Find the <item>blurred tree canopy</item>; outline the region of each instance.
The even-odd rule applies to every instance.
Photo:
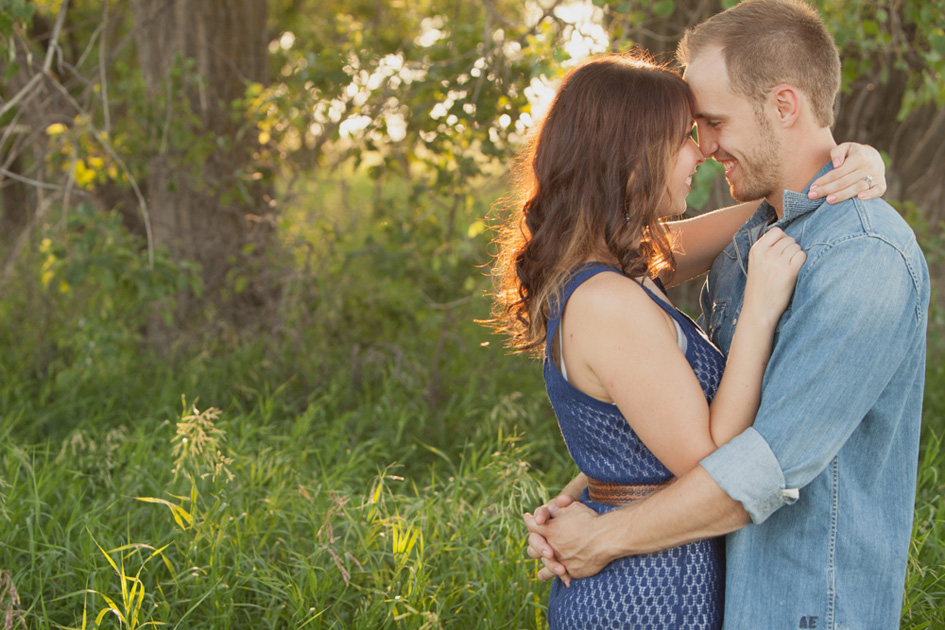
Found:
[[[484,217],[502,185],[501,177],[555,77],[579,55],[638,46],[669,55],[684,30],[734,2],[710,0],[295,0],[195,2],[184,0],[0,0],[0,262],[0,296],[40,283],[32,305],[51,300],[49,291],[76,292],[83,279],[97,275],[101,317],[118,318],[121,289],[141,324],[158,342],[193,321],[221,320],[236,324],[285,322],[285,299],[313,292],[293,270],[312,265],[359,265],[358,253],[382,247],[386,263],[374,272],[396,283],[427,276],[425,303],[446,313],[483,288]],[[842,52],[844,80],[835,137],[874,144],[889,155],[889,199],[911,203],[930,226],[943,220],[945,106],[945,0],[817,0]],[[722,187],[712,185],[708,168],[692,201],[693,206],[726,203]],[[115,255],[101,248],[120,228],[142,243]],[[345,233],[346,212],[366,219],[374,230],[356,237]],[[320,230],[321,238],[300,234],[299,221]],[[356,180],[371,193],[358,197],[351,187]],[[341,248],[346,254],[342,264],[328,256]],[[76,234],[96,235],[79,247]],[[362,295],[361,309],[377,307]]]

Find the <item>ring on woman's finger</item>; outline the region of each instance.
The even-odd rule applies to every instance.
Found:
[[[864,179],[867,183],[870,190],[873,186],[873,177],[870,175],[868,175],[864,177]]]

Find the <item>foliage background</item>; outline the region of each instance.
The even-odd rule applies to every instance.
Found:
[[[0,126],[0,600],[4,628],[168,627],[541,628],[547,587],[531,579],[519,514],[544,500],[574,474],[534,363],[512,355],[477,320],[488,317],[490,233],[507,166],[554,78],[579,55],[637,44],[657,53],[671,50],[684,28],[730,3],[696,2],[449,0],[271,0],[261,23],[250,15],[261,3],[232,0],[215,28],[268,70],[253,76],[198,30],[206,18],[183,0],[154,3],[114,0],[1,0]],[[915,529],[903,615],[903,628],[945,628],[941,435],[945,413],[942,291],[943,80],[945,2],[817,2],[844,53],[844,82],[837,138],[872,142],[890,155],[888,196],[913,224],[936,276]],[[726,203],[716,171],[706,164],[689,201],[695,211]],[[164,243],[154,226],[182,202],[199,221],[178,225]],[[187,47],[156,40],[155,21],[171,17]],[[151,48],[175,51],[146,73],[139,56]],[[234,218],[216,209],[239,208],[239,230],[222,224]],[[259,41],[247,39],[246,25],[258,26]],[[685,304],[695,289],[676,292]]]

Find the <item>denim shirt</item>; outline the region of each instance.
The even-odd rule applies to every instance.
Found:
[[[725,630],[816,628],[820,630],[878,630],[898,628],[913,518],[925,359],[927,316],[930,291],[927,265],[908,224],[883,200],[850,200],[833,206],[808,199],[804,193],[784,192],[783,219],[764,201],[714,263],[702,293],[703,326],[723,352],[728,352],[743,300],[749,248],[772,223],[796,239],[809,257],[800,273],[791,304],[780,319],[763,383],[761,404],[753,426],[700,462],[716,482],[751,514],[752,524],[727,536]],[[829,163],[816,176],[830,171]]]

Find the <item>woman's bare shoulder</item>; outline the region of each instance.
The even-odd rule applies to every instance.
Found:
[[[607,329],[615,327],[626,332],[639,331],[646,331],[651,327],[656,327],[660,330],[665,330],[667,315],[647,294],[637,281],[615,272],[597,274],[583,283],[573,293],[568,303],[567,314],[573,324]]]

